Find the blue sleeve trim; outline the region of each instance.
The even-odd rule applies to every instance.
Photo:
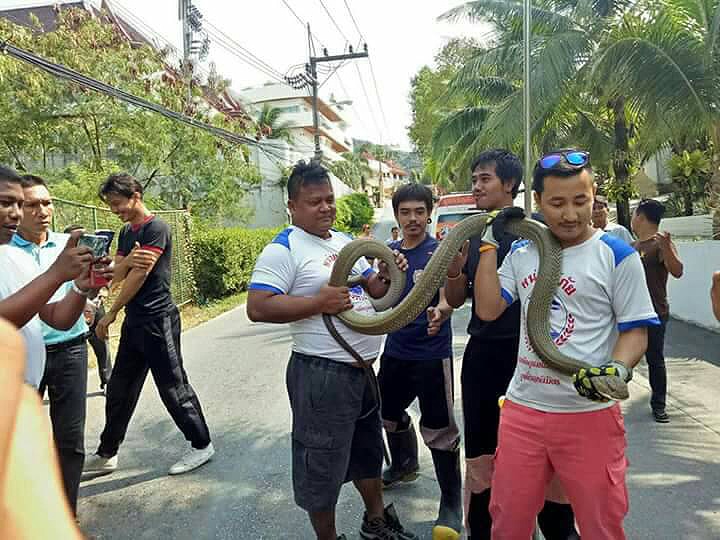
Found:
[[[274,286],[266,284],[260,283],[250,283],[247,290],[262,290],[269,291],[273,292],[277,294],[286,294],[282,290]]]
[[[375,270],[371,267],[367,269],[361,274],[366,278],[369,278],[371,275],[375,273]]]
[[[518,250],[519,249],[528,245],[529,245],[530,241],[527,239],[521,239],[515,241],[511,244],[511,248],[510,252],[511,254]]]
[[[653,318],[644,319],[633,321],[624,322],[618,324],[618,328],[619,332],[624,332],[635,328],[651,326],[659,326],[661,322],[658,317],[651,317]]]
[[[291,228],[286,228],[277,235],[271,242],[282,245],[290,250],[289,240],[289,236],[293,229]]]
[[[610,247],[613,253],[616,267],[626,258],[630,255],[635,252],[635,249],[630,246],[627,242],[611,234],[605,233],[600,238],[600,240]]]
[[[510,292],[503,288],[501,288],[501,295],[502,297],[507,303],[509,305],[513,304],[515,300]]]

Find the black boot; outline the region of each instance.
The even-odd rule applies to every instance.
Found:
[[[570,504],[563,504],[550,501],[546,501],[543,508],[538,516],[538,524],[546,540],[579,540],[574,523],[574,514]]]
[[[462,493],[459,454],[459,450],[447,451],[431,449],[437,479],[441,493],[440,505],[437,518],[432,535],[433,540],[455,540],[459,539],[462,527]]]
[[[491,493],[491,489],[489,488],[480,493],[472,493],[470,499],[467,520],[469,532],[472,536],[468,536],[468,540],[490,540],[491,536],[492,521],[489,511],[489,505]]]
[[[412,422],[408,416],[408,421],[405,428],[394,432],[387,432],[387,437],[391,458],[391,465],[383,471],[382,476],[383,487],[388,488],[400,482],[411,482],[417,479],[419,470],[418,455],[418,447],[416,434]]]

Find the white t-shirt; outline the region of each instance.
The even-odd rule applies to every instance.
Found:
[[[31,256],[17,247],[2,244],[0,248],[0,300],[7,298],[17,292],[35,278],[38,274],[37,266]],[[25,381],[35,387],[39,387],[44,372],[46,356],[41,323],[39,316],[35,315],[20,331],[25,341],[26,349],[26,358]]]
[[[555,343],[563,353],[597,367],[609,363],[619,332],[637,327],[660,324],[651,302],[641,261],[637,252],[625,242],[602,231],[596,231],[592,237],[581,244],[563,250],[561,281],[551,306],[551,332]],[[579,395],[573,386],[571,376],[561,374],[547,367],[532,349],[529,340],[526,321],[528,302],[537,277],[538,253],[534,243],[525,240],[515,242],[499,271],[502,295],[509,304],[519,299],[522,307],[521,332],[517,366],[507,393],[511,400],[532,408],[549,412],[577,412],[601,409],[614,404],[593,402]]]
[[[308,297],[315,296],[328,281],[338,253],[352,238],[334,230],[328,240],[308,233],[296,226],[291,226],[277,235],[273,241],[264,248],[256,263],[249,287],[250,290],[268,290],[278,294]],[[306,319],[290,323],[294,351],[337,361],[351,363],[355,361],[329,334],[320,314]],[[366,360],[375,359],[379,353],[382,337],[365,335],[352,331],[336,318],[336,327],[345,340]],[[376,313],[363,287],[358,286],[349,290],[354,311],[366,314]],[[374,271],[362,257],[353,268],[353,274],[369,275]]]
[[[629,244],[632,244],[635,240],[635,239],[627,228],[621,225],[613,223],[608,223],[604,231],[609,234],[617,237]]]

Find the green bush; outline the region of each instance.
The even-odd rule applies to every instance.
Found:
[[[338,230],[353,233],[359,232],[364,224],[371,224],[374,216],[374,209],[368,197],[365,193],[355,193],[339,198],[336,202],[336,206],[337,212],[335,226]]]
[[[274,237],[280,229],[208,228],[197,227],[194,237],[195,251],[194,261],[195,273],[200,303],[245,291],[248,286],[256,260],[262,250]]]

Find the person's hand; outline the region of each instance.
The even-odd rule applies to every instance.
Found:
[[[447,274],[449,278],[458,278],[466,264],[469,250],[469,240],[466,240],[463,244],[460,250],[455,256],[448,267]]]
[[[114,265],[112,259],[106,256],[99,259],[92,264],[92,272],[96,278],[103,278],[108,282],[112,281],[114,273]],[[84,291],[96,290],[106,285],[96,285],[92,283],[90,268],[89,270],[75,279],[75,283],[78,288]]]
[[[406,272],[408,268],[408,262],[404,254],[403,254],[397,250],[392,250],[395,257],[395,264],[402,272]],[[380,260],[378,263],[378,275],[381,279],[386,280],[390,280],[389,270],[388,266],[384,261]]]
[[[663,252],[667,252],[671,250],[672,243],[671,238],[671,233],[659,231],[653,235],[653,238],[657,243],[659,247]]]
[[[316,297],[320,312],[335,315],[353,308],[349,293],[349,287],[335,287],[326,285],[321,288]]]
[[[614,361],[609,364],[598,367],[582,368],[575,373],[572,378],[574,386],[580,395],[593,401],[604,402],[612,400],[623,400],[628,398],[629,394],[627,384],[632,378],[632,370],[627,368],[625,365],[619,362]]]
[[[158,259],[158,254],[152,250],[142,249],[139,243],[136,242],[131,252],[127,255],[128,259],[127,265],[128,264],[130,268],[136,268],[148,273]]]
[[[95,331],[96,334],[99,339],[104,341],[108,339],[109,333],[109,329],[110,325],[114,323],[117,317],[117,313],[111,310],[106,313],[100,320],[97,324]]]
[[[55,261],[47,271],[56,276],[58,282],[64,283],[89,274],[89,268],[93,261],[93,254],[89,247],[85,246],[77,246],[78,239],[85,232],[82,230],[75,230],[71,235],[65,247]],[[79,287],[85,291],[89,287]]]
[[[443,324],[449,317],[444,313],[436,306],[432,306],[427,309],[427,315],[428,323],[427,332],[428,336],[434,336],[438,334]]]

